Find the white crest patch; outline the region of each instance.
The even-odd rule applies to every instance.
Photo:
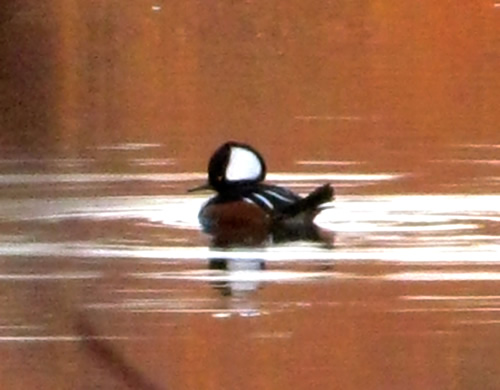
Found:
[[[228,164],[226,170],[226,180],[230,181],[253,180],[257,179],[262,174],[262,166],[261,162],[255,153],[250,150],[240,147],[232,147],[231,150]]]

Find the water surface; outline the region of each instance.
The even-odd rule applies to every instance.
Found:
[[[93,5],[55,1],[40,2],[8,1],[0,16],[2,81],[0,136],[0,378],[1,388],[238,389],[480,389],[498,389],[500,349],[500,191],[499,84],[500,36],[498,7],[492,2],[399,4],[378,1],[363,3],[343,1],[257,5],[253,2],[212,7],[196,2],[146,4],[109,1]],[[304,194],[326,181],[335,185],[336,199],[315,220],[322,234],[320,241],[267,242],[253,246],[216,247],[199,226],[196,213],[211,194],[187,194],[187,189],[203,182],[210,152],[229,138],[249,142],[264,153],[269,169],[268,180]]]

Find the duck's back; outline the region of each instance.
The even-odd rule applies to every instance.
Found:
[[[255,204],[263,209],[270,214],[275,214],[280,213],[289,206],[301,200],[302,198],[287,188],[261,183],[243,194],[242,193],[244,201]]]

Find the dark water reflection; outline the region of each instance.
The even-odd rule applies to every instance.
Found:
[[[207,5],[192,1],[149,4],[138,2],[26,1],[8,0],[0,10],[0,249],[0,385],[2,389],[58,388],[216,389],[497,389],[500,382],[500,212],[499,63],[500,57],[498,6],[489,1],[399,3],[382,1],[257,3]],[[214,148],[229,138],[249,142],[264,153],[270,172],[268,179],[302,193],[328,181],[336,187],[336,201],[315,219],[324,241],[265,242],[255,246],[215,247],[199,226],[196,214],[208,195],[187,195],[186,190],[204,180],[206,161]]]

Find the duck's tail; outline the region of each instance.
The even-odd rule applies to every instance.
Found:
[[[280,217],[283,218],[293,217],[303,212],[309,212],[315,215],[319,211],[318,208],[321,204],[331,201],[334,197],[334,191],[333,187],[329,184],[325,184],[317,188],[304,198],[303,198],[292,204],[283,209],[280,214]]]

